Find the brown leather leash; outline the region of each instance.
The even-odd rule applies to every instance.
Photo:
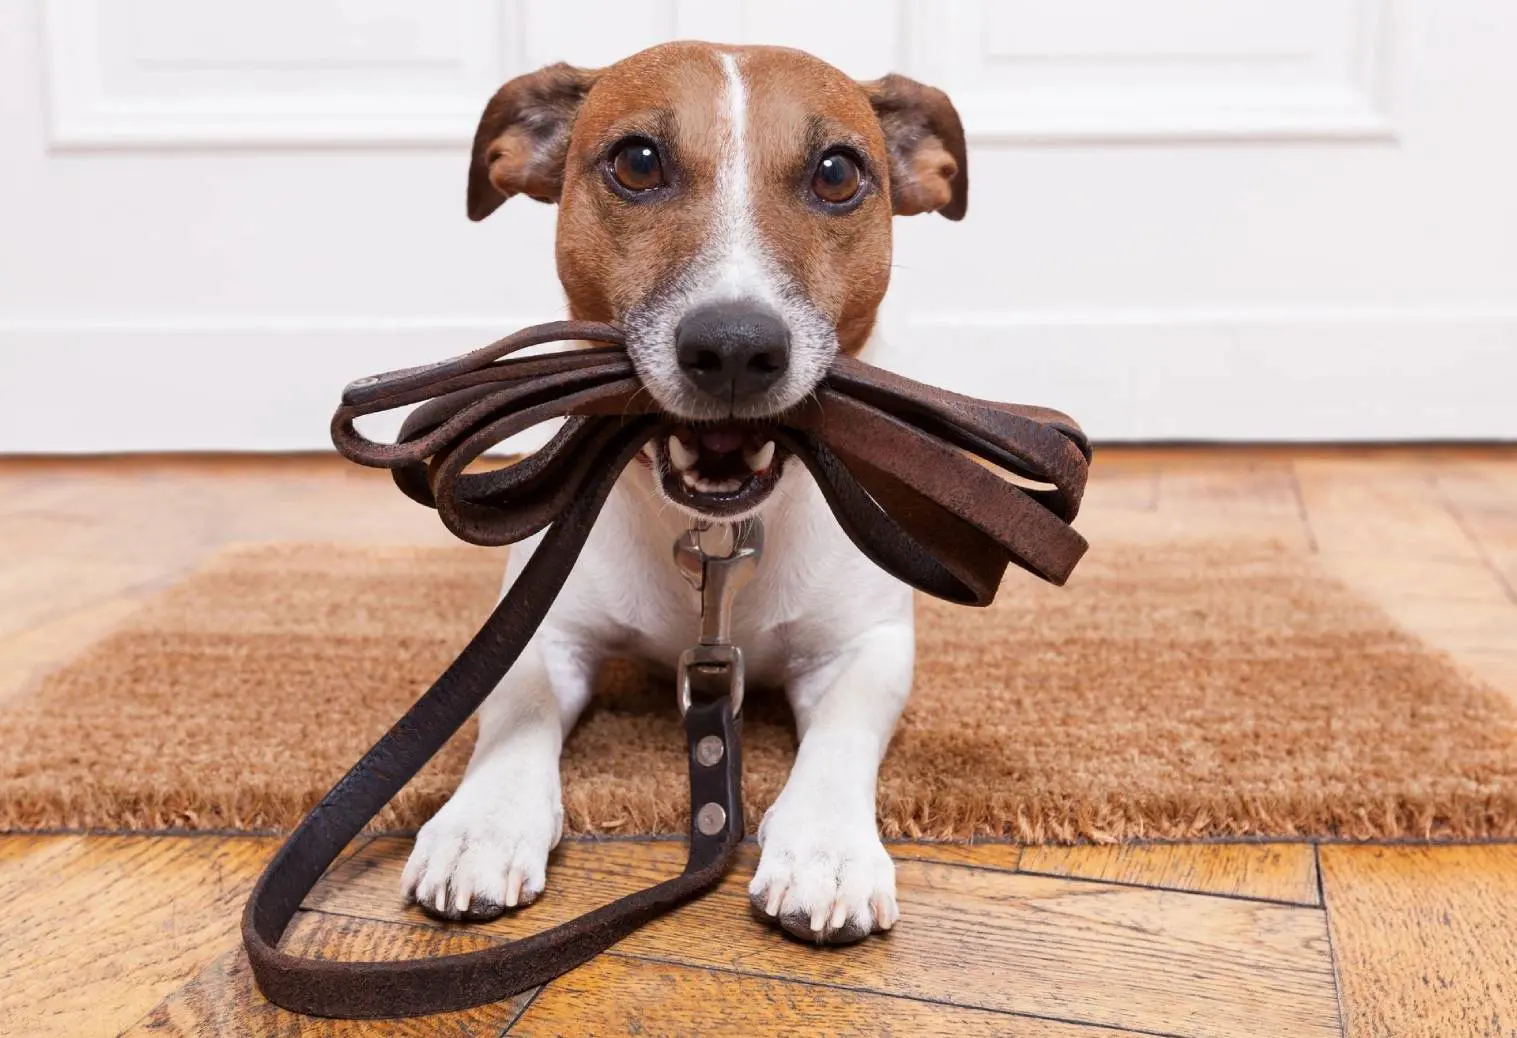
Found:
[[[427,959],[347,963],[298,957],[276,947],[303,901],[342,850],[468,719],[514,663],[557,596],[618,476],[664,420],[634,372],[620,329],[604,323],[566,321],[534,326],[455,359],[358,380],[346,388],[331,429],[340,453],[359,464],[387,468],[406,495],[437,509],[445,525],[464,541],[485,545],[510,544],[547,528],[538,549],[476,635],[436,682],[312,809],[269,864],[249,897],[242,919],[242,937],[259,988],[277,1006],[312,1015],[351,1018],[398,1017],[461,1009],[509,997],[561,975],[720,880],[744,835],[738,707],[728,686],[697,669],[686,716],[692,813],[689,856],[683,873],[541,933],[482,951]],[[813,395],[801,406],[774,419],[774,438],[812,472],[842,528],[865,555],[908,585],[952,602],[990,604],[1009,563],[1061,585],[1088,546],[1071,527],[1085,486],[1091,449],[1077,424],[1057,411],[988,402],[932,388],[840,354]],[[568,419],[546,447],[507,468],[471,474],[465,468],[493,445],[544,420]],[[356,431],[357,418],[416,403],[395,444],[373,442]],[[544,356],[512,358],[520,349],[562,339],[608,344]],[[1010,482],[990,466],[1039,485]]]

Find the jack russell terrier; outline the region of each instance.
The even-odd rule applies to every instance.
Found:
[[[468,216],[479,221],[517,193],[558,204],[556,262],[572,318],[621,324],[637,373],[663,410],[683,423],[621,476],[571,577],[532,642],[481,709],[478,742],[457,792],[420,831],[402,880],[405,895],[445,919],[487,919],[533,901],[544,889],[547,858],[562,833],[559,751],[590,696],[595,672],[607,657],[635,657],[668,666],[698,637],[699,599],[671,563],[671,545],[695,518],[730,522],[757,513],[765,522],[766,558],[734,608],[733,629],[752,685],[785,688],[797,725],[800,746],[789,779],[759,828],[761,858],[749,889],[755,911],[798,937],[825,942],[853,942],[897,923],[894,870],[876,829],[876,773],[912,684],[914,628],[911,591],[861,555],[836,523],[809,473],[763,434],[763,420],[800,403],[822,378],[837,350],[858,355],[869,343],[892,266],[892,216],[936,212],[958,221],[967,207],[967,166],[961,121],[944,93],[898,75],[861,83],[814,57],[796,50],[680,42],[655,47],[599,70],[553,65],[509,82],[488,102],[476,134],[468,183]],[[533,538],[511,554],[508,587],[537,543]]]

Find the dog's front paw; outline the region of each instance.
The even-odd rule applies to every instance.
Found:
[[[757,914],[797,937],[819,943],[850,943],[892,927],[899,917],[895,894],[894,867],[877,834],[872,810],[845,812],[790,802],[783,795],[765,816],[758,835],[763,848],[757,871],[749,886],[750,901]]]
[[[532,903],[544,888],[547,856],[562,834],[562,808],[556,780],[550,791],[538,789],[535,796],[518,786],[516,795],[484,796],[461,789],[419,832],[402,878],[402,894],[430,915],[444,919],[480,921],[496,918],[508,910]]]

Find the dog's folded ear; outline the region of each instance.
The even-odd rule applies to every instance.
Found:
[[[957,112],[945,92],[903,76],[892,73],[879,79],[861,83],[872,104],[883,131],[890,157],[891,201],[896,216],[935,211],[952,220],[961,220],[967,211],[968,189],[967,157],[963,128]]]
[[[512,195],[523,194],[543,202],[557,202],[562,188],[565,161],[572,125],[580,105],[600,72],[559,63],[510,80],[496,92],[484,110],[475,134],[468,181],[467,210],[470,220],[481,221]]]

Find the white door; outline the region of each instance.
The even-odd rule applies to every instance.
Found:
[[[970,137],[971,211],[962,225],[924,216],[900,221],[883,362],[917,377],[985,395],[1063,407],[1102,439],[1396,439],[1517,437],[1517,2],[1510,0],[685,0],[37,0],[0,3],[0,451],[321,448],[338,388],[353,376],[454,354],[562,310],[551,261],[552,209],[517,199],[480,226],[464,219],[466,153],[479,109],[503,79],[556,59],[592,66],[676,36],[794,44],[865,78],[893,69],[945,88],[957,103]]]

